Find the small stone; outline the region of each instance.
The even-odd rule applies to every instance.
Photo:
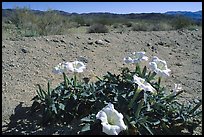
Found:
[[[162,42],[158,42],[159,45],[164,45],[164,43]]]
[[[95,43],[100,45],[104,45],[104,42],[102,40],[98,40],[96,41],[95,42]]]
[[[89,50],[89,48],[87,47],[83,47],[83,49],[85,49]]]
[[[26,49],[22,48],[21,50],[23,53],[27,53],[28,51]]]
[[[61,40],[59,41],[66,44],[67,43],[63,40]]]
[[[88,39],[89,40],[91,40],[90,36]]]
[[[91,41],[89,41],[88,44],[91,45],[94,43]]]
[[[151,45],[151,43],[147,43],[147,46],[150,47]]]
[[[80,37],[78,36],[75,38],[80,39]]]
[[[110,41],[106,39],[103,40],[106,41],[108,43],[110,43]]]
[[[81,56],[76,59],[79,61],[81,61],[85,63],[88,63],[88,59],[82,56]]]
[[[51,41],[56,42],[60,42],[58,40],[54,39]]]

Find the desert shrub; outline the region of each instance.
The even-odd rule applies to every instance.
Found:
[[[199,109],[203,102],[198,100],[196,104],[187,103],[182,103],[178,101],[178,96],[185,91],[180,86],[176,85],[174,89],[170,90],[167,89],[161,80],[163,76],[169,76],[169,70],[164,62],[164,68],[159,68],[155,67],[149,68],[145,65],[142,69],[139,62],[149,59],[144,54],[144,52],[138,52],[129,57],[125,58],[125,63],[132,63],[135,65],[135,69],[131,70],[127,67],[121,68],[121,72],[118,75],[108,72],[101,78],[95,75],[97,79],[95,82],[91,83],[88,81],[82,81],[78,80],[78,73],[82,73],[85,68],[83,63],[78,61],[72,62],[60,63],[54,70],[55,73],[62,74],[64,80],[55,88],[51,88],[49,81],[45,91],[39,84],[38,86],[37,94],[33,99],[34,101],[30,112],[33,113],[42,109],[42,119],[41,124],[46,125],[53,123],[62,123],[67,126],[69,124],[74,120],[79,119],[78,130],[73,129],[74,134],[101,134],[101,132],[108,134],[116,134],[132,135],[177,135],[181,134],[184,129],[188,134],[192,134],[202,121],[202,110]],[[156,57],[155,56],[151,63],[155,66],[160,65],[160,60]],[[118,127],[120,131],[113,132],[114,130],[110,125],[114,125]],[[73,75],[65,74],[71,71]],[[110,129],[104,126],[109,124]],[[114,106],[114,108],[108,110],[107,107],[110,108]],[[122,130],[126,130],[124,132],[120,132]],[[114,115],[119,112],[117,116]],[[123,125],[120,124],[124,121]]]
[[[132,22],[128,22],[124,23],[125,26],[128,27],[132,27]]]
[[[73,17],[72,21],[78,23],[79,26],[83,26],[87,23],[85,23],[85,19],[81,16],[77,15],[78,16]]]
[[[119,24],[117,23],[115,23],[111,26],[114,28],[118,28],[119,26]]]
[[[15,8],[16,12],[11,15],[9,19],[12,23],[13,24],[15,24],[19,30],[20,33],[21,31],[20,35],[25,36],[33,36],[50,35],[54,35],[63,34],[67,27],[68,28],[72,25],[69,25],[69,19],[66,17],[54,11],[50,10],[47,11],[42,14],[37,14],[33,13],[30,9],[25,7],[26,8]]]
[[[108,33],[108,29],[105,25],[101,24],[94,24],[90,26],[87,31],[89,33]]]
[[[171,25],[167,23],[161,23],[163,22],[160,23],[152,24],[152,26],[151,30],[154,31],[167,31],[172,29],[172,26]]]
[[[148,28],[148,24],[146,23],[135,23],[134,25],[133,23],[132,30],[135,31],[146,31],[150,28]]]
[[[172,25],[174,28],[175,29],[179,29],[186,28],[194,23],[193,22],[191,19],[183,17],[180,17],[176,18],[174,21],[173,19]]]

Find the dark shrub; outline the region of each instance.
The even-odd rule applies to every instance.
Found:
[[[108,33],[108,29],[105,25],[101,24],[94,24],[90,26],[87,31],[89,33]]]

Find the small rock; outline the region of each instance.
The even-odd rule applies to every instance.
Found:
[[[81,61],[85,63],[88,63],[88,59],[82,56],[81,56],[76,59],[79,61]]]
[[[78,36],[75,38],[80,39],[80,37]]]
[[[91,40],[90,36],[88,39],[89,40]]]
[[[60,42],[58,40],[54,39],[51,41],[56,42]]]
[[[92,41],[88,41],[88,44],[91,45],[94,43]]]
[[[153,50],[156,50],[154,46],[151,46],[152,51]]]
[[[149,48],[152,44],[151,43],[147,43],[147,45]]]
[[[67,43],[63,40],[61,40],[59,41],[66,44]]]
[[[108,43],[110,43],[110,41],[106,39],[103,40],[106,41]]]
[[[10,67],[14,67],[14,64],[9,64]]]
[[[74,46],[74,43],[70,42],[69,44],[72,46]]]
[[[82,47],[85,49],[89,50],[89,48],[87,47]]]
[[[27,53],[29,51],[23,48],[20,50],[24,53]]]
[[[164,45],[164,43],[162,42],[158,42],[159,45]]]
[[[100,45],[104,45],[104,42],[102,40],[98,40],[96,41],[95,42],[95,43]]]

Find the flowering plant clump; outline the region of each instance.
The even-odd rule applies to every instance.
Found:
[[[125,62],[135,64],[135,69],[131,70],[126,67],[121,69],[121,73],[117,75],[109,72],[101,78],[96,75],[97,81],[90,83],[91,82],[79,81],[77,78],[77,74],[83,72],[86,68],[83,62],[78,62],[80,61],[62,63],[55,67],[53,72],[57,72],[57,74],[63,74],[63,80],[56,88],[52,89],[49,81],[47,91],[43,90],[39,84],[38,86],[37,95],[33,98],[34,102],[31,108],[32,112],[38,112],[39,109],[42,110],[42,119],[41,123],[44,125],[51,124],[60,123],[67,127],[75,125],[74,121],[78,120],[77,130],[73,128],[73,134],[120,135],[151,135],[168,134],[172,135],[177,134],[185,134],[181,131],[187,130],[189,134],[193,134],[195,128],[198,127],[201,122],[202,110],[199,109],[202,104],[202,101],[198,101],[196,105],[180,103],[177,96],[184,92],[180,84],[175,84],[174,88],[169,90],[161,84],[162,75],[166,77],[170,75],[170,69],[167,68],[166,62],[154,57],[149,64],[149,69],[146,65],[142,70],[139,63],[148,59],[144,52],[134,52],[134,57],[128,57],[124,59]],[[65,72],[73,72],[74,76],[70,74]],[[158,74],[159,78],[156,77]]]

